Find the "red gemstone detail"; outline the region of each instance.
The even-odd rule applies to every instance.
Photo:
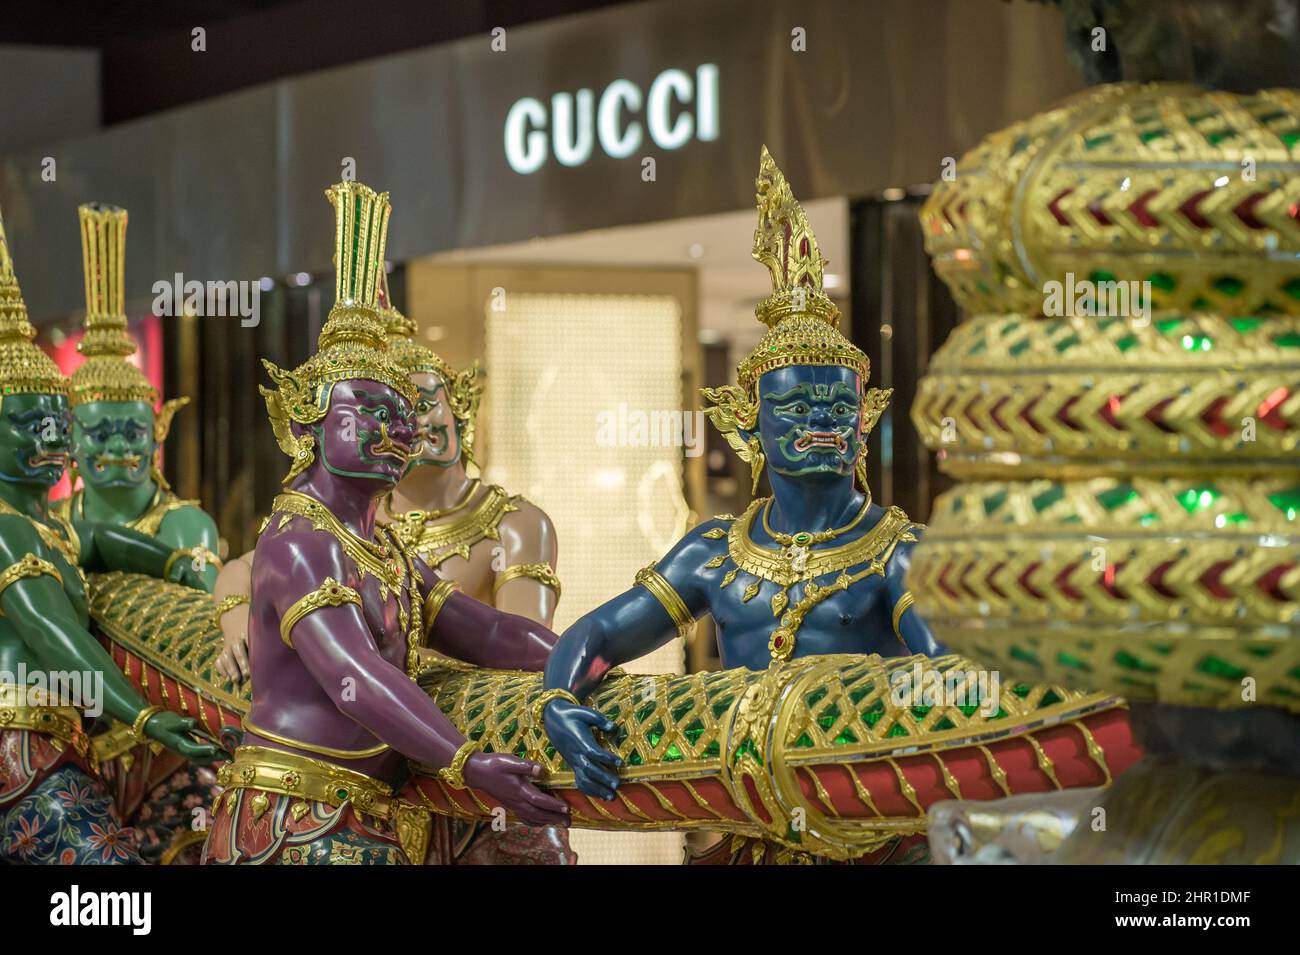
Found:
[[[1212,565],[1198,578],[1198,582],[1215,597],[1219,599],[1228,599],[1232,597],[1232,593],[1221,581],[1221,575],[1233,565],[1234,561],[1221,561]]]
[[[1218,397],[1201,413],[1201,419],[1212,433],[1220,437],[1229,435],[1234,431],[1233,427],[1222,419],[1222,410],[1229,401],[1228,397]]]
[[[1257,410],[1257,417],[1274,430],[1279,431],[1289,430],[1288,423],[1277,413],[1277,409],[1289,397],[1289,390],[1285,387],[1279,387],[1272,392],[1261,404]]]
[[[1126,430],[1118,420],[1117,416],[1120,410],[1124,395],[1112,395],[1108,400],[1099,407],[1098,413],[1106,423],[1116,430]]]
[[[1178,595],[1164,584],[1164,574],[1177,563],[1174,559],[1163,563],[1152,570],[1147,576],[1146,581],[1156,592],[1169,599],[1175,599]]]
[[[1099,205],[1095,203],[1091,203],[1087,206],[1087,210],[1098,223],[1103,226],[1110,226],[1114,223],[1103,208]]]
[[[1072,564],[1062,569],[1060,573],[1055,577],[1053,582],[1058,590],[1074,601],[1078,601],[1082,599],[1082,595],[1073,586],[1068,579],[1078,566],[1077,564]]]
[[[1033,398],[1021,408],[1018,416],[1023,420],[1035,431],[1040,434],[1044,433],[1042,428],[1030,415],[1031,412],[1041,398],[1041,394]]]
[[[1247,197],[1233,209],[1233,213],[1249,228],[1257,230],[1267,228],[1267,226],[1256,218],[1253,211],[1255,206],[1269,194],[1265,192],[1258,192]]]
[[[1153,425],[1166,433],[1173,434],[1177,433],[1177,429],[1168,425],[1161,420],[1165,412],[1174,399],[1172,398],[1167,398],[1154,405],[1145,413],[1144,417]]]
[[[1060,225],[1067,227],[1071,225],[1070,221],[1058,207],[1058,203],[1066,196],[1073,192],[1073,188],[1067,188],[1057,195],[1048,205],[1048,209]]]
[[[1128,206],[1128,210],[1139,224],[1145,228],[1156,228],[1161,224],[1146,207],[1147,203],[1158,194],[1158,190],[1149,190],[1138,197]]]
[[[1026,591],[1038,599],[1043,599],[1043,594],[1030,584],[1030,578],[1035,571],[1040,567],[1040,562],[1034,562],[1028,566],[1017,579],[1017,583]]]
[[[1288,598],[1280,589],[1281,578],[1287,573],[1294,569],[1297,565],[1289,563],[1283,563],[1275,566],[1257,580],[1256,585],[1259,590],[1266,595],[1278,601],[1284,601]]]
[[[783,644],[784,640],[782,636],[777,636],[774,640],[774,647],[779,649]]]
[[[1192,195],[1179,206],[1178,211],[1197,228],[1207,229],[1212,225],[1202,216],[1197,207],[1202,199],[1210,195],[1214,190],[1205,190]]]
[[[1054,416],[1056,421],[1074,430],[1080,430],[1078,424],[1069,415],[1071,409],[1077,401],[1079,396],[1076,395],[1069,398],[1058,410]]]

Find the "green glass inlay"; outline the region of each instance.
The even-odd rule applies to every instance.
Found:
[[[516,719],[510,721],[502,730],[502,735],[506,740],[513,736],[518,729],[518,721]]]
[[[869,684],[865,684],[852,689],[849,694],[851,702],[856,706],[864,698],[875,688]]]
[[[1295,520],[1300,510],[1300,485],[1298,485],[1269,494],[1268,499],[1278,510],[1282,511],[1288,520]]]
[[[1225,139],[1235,138],[1237,134],[1235,130],[1228,129],[1206,135],[1207,141],[1211,144],[1217,144]]]
[[[894,723],[891,727],[885,734],[885,738],[892,738],[908,736],[909,734],[905,727],[898,723]]]
[[[1167,334],[1177,328],[1184,320],[1183,316],[1174,318],[1159,320],[1154,323],[1158,331],[1163,334]]]
[[[816,706],[825,696],[828,691],[826,687],[820,687],[806,697],[806,706],[810,709]]]
[[[1091,667],[1082,659],[1074,655],[1064,651],[1059,651],[1057,655],[1057,662],[1064,666],[1085,672],[1091,672]]]
[[[721,718],[727,711],[730,707],[734,699],[733,695],[726,695],[712,703],[712,711],[715,718]]]
[[[1096,283],[1109,282],[1116,281],[1116,275],[1112,272],[1101,270],[1095,270],[1089,275],[1090,280]]]
[[[1140,139],[1145,143],[1152,141],[1152,140],[1165,137],[1168,132],[1164,129],[1154,129],[1140,134]]]
[[[1121,352],[1125,352],[1138,343],[1137,337],[1131,334],[1125,336],[1117,341],[1116,344]]]
[[[1024,700],[1032,690],[1031,686],[1024,684],[1016,684],[1012,689],[1013,694]]]
[[[627,757],[627,762],[629,765],[638,766],[643,764],[643,759],[640,753],[634,749]]]
[[[955,729],[956,727],[949,717],[944,716],[932,726],[932,731],[940,731],[944,730]]]
[[[1284,132],[1278,134],[1281,139],[1288,149],[1295,147],[1300,141],[1300,127],[1292,130]]]
[[[1125,651],[1115,653],[1114,662],[1118,665],[1131,670],[1136,670],[1140,672],[1158,672],[1159,667],[1146,663],[1132,654]]]
[[[1211,676],[1234,680],[1240,680],[1248,675],[1248,671],[1211,655],[1204,658],[1198,663],[1196,668],[1198,672]]]
[[[1279,347],[1288,348],[1293,348],[1300,347],[1300,333],[1294,332],[1289,332],[1272,337],[1273,343]]]
[[[1239,294],[1244,286],[1244,282],[1240,279],[1234,276],[1221,276],[1213,282],[1213,287],[1220,292],[1229,296],[1235,296]]]
[[[763,761],[759,752],[751,739],[746,739],[737,748],[733,760],[733,764],[739,761],[741,757],[747,753],[752,756],[759,765],[763,765]]]
[[[642,722],[647,719],[653,714],[658,704],[654,700],[650,700],[640,706],[635,713],[635,718],[637,722]]]
[[[1079,344],[1080,340],[1077,335],[1070,335],[1054,344],[1054,348],[1058,353],[1062,353],[1067,350]]]
[[[704,758],[717,758],[720,754],[720,742],[716,739],[711,741],[702,754]]]
[[[884,714],[885,710],[882,700],[877,700],[870,709],[863,712],[861,718],[864,723],[870,727],[874,727]]]
[[[1097,495],[1095,499],[1108,511],[1113,511],[1138,496],[1137,492],[1130,484],[1120,483]]]
[[[1010,652],[1011,658],[1018,661],[1028,663],[1041,668],[1041,663],[1035,655],[1029,651],[1018,646],[1013,646]]]
[[[990,516],[1000,508],[1005,502],[1007,498],[1007,490],[1001,490],[983,499],[983,503],[986,516]]]
[[[1149,513],[1141,516],[1138,520],[1139,527],[1148,527],[1158,523],[1160,519],[1156,513]]]
[[[1191,305],[1193,311],[1205,311],[1212,310],[1213,306],[1209,300],[1202,296],[1198,295]]]
[[[805,732],[795,741],[794,746],[797,748],[809,748],[815,745],[811,737]]]
[[[1159,655],[1166,656],[1173,651],[1173,645],[1168,643],[1163,643],[1155,642],[1148,645],[1151,650]]]
[[[1047,489],[1032,499],[1032,504],[1035,510],[1040,513],[1064,498],[1065,494],[1065,489],[1063,485],[1058,484],[1054,484]]]
[[[683,703],[674,708],[671,712],[673,720],[679,722],[684,719],[686,715],[690,713],[694,707],[694,701],[689,699]]]
[[[1009,354],[1015,356],[1020,354],[1027,350],[1030,346],[1030,339],[1027,337],[1012,345],[1008,350]]]
[[[700,720],[696,718],[682,730],[683,734],[692,745],[696,744],[706,728]]]
[[[680,761],[684,759],[682,752],[676,744],[671,744],[665,751],[662,757],[663,761]]]
[[[1188,513],[1194,513],[1212,506],[1214,502],[1221,494],[1213,484],[1196,487],[1190,487],[1180,494],[1176,495],[1176,499]]]
[[[1290,280],[1283,288],[1286,293],[1293,298],[1300,300],[1300,278]]]
[[[822,711],[817,718],[818,723],[824,730],[830,730],[834,724],[840,717],[841,713],[836,704],[833,703]]]
[[[1253,317],[1234,317],[1230,319],[1230,322],[1236,330],[1243,333],[1255,330],[1263,323],[1261,318]]]
[[[858,738],[853,732],[850,727],[845,726],[841,732],[834,738],[833,745],[846,745],[859,742]]]
[[[1099,136],[1084,140],[1085,150],[1091,150],[1096,147],[1111,141],[1113,138],[1113,133],[1106,133]]]
[[[1209,352],[1213,347],[1213,339],[1204,335],[1184,335],[1181,340],[1181,344],[1184,349],[1188,351],[1196,351]]]
[[[1153,288],[1166,292],[1172,291],[1177,286],[1177,282],[1175,278],[1167,273],[1158,271],[1148,275],[1148,280],[1151,284]]]
[[[1048,688],[1039,702],[1039,708],[1050,706],[1058,703],[1063,702],[1063,698],[1053,690]]]

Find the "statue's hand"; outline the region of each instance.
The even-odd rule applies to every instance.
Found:
[[[543,714],[545,731],[552,744],[565,759],[574,772],[578,788],[586,794],[607,800],[613,800],[620,781],[613,770],[623,765],[622,759],[597,744],[592,731],[613,732],[616,725],[597,710],[562,700],[554,700],[547,704]]]
[[[218,758],[218,749],[213,745],[196,741],[187,734],[197,726],[196,719],[182,717],[173,713],[164,711],[156,714],[146,721],[144,729],[146,735],[199,765],[206,765]]]
[[[181,573],[176,582],[185,586],[205,591],[209,589],[206,584],[201,573],[195,567],[193,561],[186,560],[182,565]]]
[[[248,639],[247,623],[248,616],[246,607],[235,607],[223,616],[222,631],[224,647],[214,663],[217,673],[237,686],[248,677],[251,671],[248,659],[247,643]],[[225,623],[225,618],[232,614],[245,622],[244,627]]]
[[[564,802],[537,789],[531,780],[541,775],[542,767],[535,762],[506,754],[475,753],[465,762],[464,777],[467,784],[494,797],[528,826],[569,826],[569,807]]]

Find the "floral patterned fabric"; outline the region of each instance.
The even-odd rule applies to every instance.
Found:
[[[578,857],[569,845],[568,831],[560,827],[529,828],[518,824],[508,825],[502,830],[494,830],[488,821],[467,821],[436,815],[425,865],[500,865],[517,864],[540,865],[575,865]]]
[[[321,802],[248,788],[227,790],[217,799],[202,857],[203,864],[306,865],[388,865],[409,863],[391,827],[378,818],[357,814],[349,800],[337,808]]]
[[[0,861],[12,864],[69,864],[112,865],[141,864],[134,830],[120,824],[109,789],[90,770],[84,760],[72,748],[41,734],[22,730],[0,731]]]

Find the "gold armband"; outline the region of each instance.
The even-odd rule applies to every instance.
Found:
[[[467,787],[464,778],[464,768],[470,756],[477,752],[481,751],[481,745],[473,741],[466,741],[456,752],[449,766],[438,770],[438,776],[440,780],[455,789],[463,789]]]
[[[191,562],[200,561],[219,570],[223,565],[217,554],[203,545],[197,545],[192,547],[175,549],[169,555],[164,565],[162,575],[163,579],[170,580],[170,574],[177,561],[188,556]]]
[[[532,704],[529,711],[535,726],[542,726],[545,706],[554,700],[561,699],[576,705],[582,705],[580,700],[568,690],[558,688],[542,692]]]
[[[251,599],[249,595],[245,594],[232,594],[223,598],[216,603],[212,619],[214,624],[219,628],[221,619],[223,615],[237,606],[251,603]]]
[[[163,711],[161,706],[147,706],[137,715],[131,727],[131,735],[135,740],[137,744],[144,744],[150,741],[145,734],[145,725],[149,719]]]
[[[686,638],[691,632],[694,620],[682,599],[668,581],[651,565],[638,572],[635,577],[635,584],[643,586],[657,599],[668,613],[676,626],[680,636]]]
[[[350,603],[362,606],[362,601],[357,591],[336,581],[331,577],[326,577],[320,586],[315,590],[298,599],[283,615],[280,622],[280,634],[284,643],[292,649],[293,645],[290,635],[293,627],[304,617],[318,609],[328,606],[335,607]]]
[[[461,590],[460,584],[448,578],[442,578],[434,586],[426,596],[423,605],[423,622],[425,633],[431,631],[436,618],[445,604],[452,594]]]
[[[497,576],[492,592],[494,597],[501,588],[510,581],[520,577],[528,577],[536,580],[545,587],[552,589],[555,593],[557,602],[561,594],[561,585],[558,576],[549,564],[544,562],[515,565],[508,567]]]
[[[911,592],[907,590],[899,599],[894,607],[892,617],[892,623],[894,631],[900,641],[903,640],[900,629],[901,619],[903,615],[914,603],[915,598]]]
[[[52,576],[62,585],[63,581],[58,569],[50,562],[41,558],[33,553],[28,553],[21,559],[0,572],[0,595],[18,580],[29,577]],[[4,611],[0,609],[0,616]]]

